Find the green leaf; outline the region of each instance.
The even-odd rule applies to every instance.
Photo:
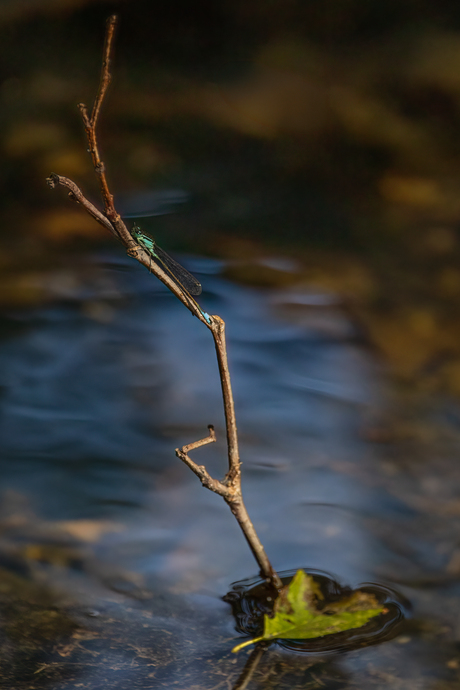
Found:
[[[281,589],[275,603],[272,617],[264,615],[264,632],[262,636],[246,641],[236,647],[231,651],[236,652],[248,645],[264,640],[285,639],[307,639],[316,638],[361,627],[367,623],[370,619],[384,612],[384,608],[380,605],[372,594],[356,590],[349,596],[338,601],[320,606],[320,603],[324,598],[319,586],[312,577],[299,569],[290,583]]]

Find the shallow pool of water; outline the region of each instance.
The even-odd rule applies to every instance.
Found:
[[[219,442],[196,451],[193,457],[219,479],[226,471],[225,433],[212,337],[148,272],[115,254],[98,257],[76,271],[75,285],[46,307],[3,315],[1,347],[1,481],[0,600],[4,620],[1,657],[4,670],[3,688],[70,690],[74,688],[231,688],[236,684],[248,655],[229,651],[241,636],[224,596],[235,581],[257,576],[257,567],[228,509],[219,497],[205,490],[174,454],[175,448],[205,436],[207,424],[215,425]],[[459,624],[460,524],[459,416],[453,401],[425,401],[413,393],[392,388],[373,353],[365,347],[338,297],[310,292],[260,289],[237,286],[219,275],[220,264],[191,258],[188,267],[198,274],[203,286],[202,307],[226,320],[229,356],[243,463],[243,490],[247,507],[274,567],[280,571],[304,567],[328,572],[343,585],[354,587],[366,581],[397,591],[414,609],[395,637],[373,647],[313,658],[274,645],[262,658],[251,683],[253,688],[457,688],[460,681]],[[384,425],[387,433],[375,436],[375,426]]]

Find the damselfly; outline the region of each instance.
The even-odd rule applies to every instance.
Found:
[[[160,263],[162,267],[173,279],[177,285],[190,295],[200,295],[202,291],[202,287],[198,280],[160,248],[154,239],[140,230],[138,226],[134,225],[131,233],[136,242],[149,254],[153,261]]]

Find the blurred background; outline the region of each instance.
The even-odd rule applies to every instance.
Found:
[[[98,87],[105,22],[114,11],[119,15],[110,87],[99,122],[99,143],[117,210],[135,221],[197,276],[204,287],[200,305],[226,319],[248,507],[274,566],[280,570],[308,566],[328,571],[352,586],[371,580],[402,592],[414,605],[414,616],[397,640],[340,661],[293,660],[277,652],[282,675],[271,675],[269,659],[256,679],[259,687],[455,689],[459,682],[460,431],[460,6],[452,0],[387,0],[245,0],[149,1],[3,0],[0,6],[1,193],[0,206],[0,405],[1,471],[0,607],[6,622],[0,652],[6,688],[140,687],[228,687],[241,670],[228,653],[236,634],[228,606],[220,600],[232,581],[254,575],[255,564],[227,509],[174,457],[174,448],[202,437],[209,422],[217,427],[218,444],[198,451],[212,473],[221,477],[225,467],[224,428],[213,348],[208,332],[60,189],[50,191],[44,179],[52,172],[72,178],[96,205],[100,203],[77,103],[92,104]]]
[[[107,14],[120,11],[112,86],[99,127],[100,142],[116,199],[129,198],[129,212],[137,211],[136,195],[176,191],[190,197],[181,214],[155,222],[155,233],[168,247],[238,260],[238,279],[253,283],[310,283],[341,292],[365,333],[398,376],[418,376],[457,395],[460,391],[459,335],[456,316],[460,290],[458,225],[459,221],[459,12],[456,3],[445,0],[435,4],[422,0],[382,3],[359,0],[317,2],[209,2],[189,3],[178,0],[152,7],[149,2],[4,2],[1,7],[2,49],[3,191],[1,213],[2,278],[0,294],[2,304],[39,302],[47,297],[46,265],[69,250],[77,254],[110,241],[90,219],[42,183],[51,170],[73,178],[96,200],[99,195],[86,150],[76,103],[92,103],[99,76],[102,33]],[[295,272],[259,265],[261,255],[270,251],[300,260]]]

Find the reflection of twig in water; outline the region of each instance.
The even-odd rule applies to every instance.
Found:
[[[206,438],[184,446],[176,451],[177,456],[197,475],[204,486],[223,497],[239,524],[264,577],[278,589],[282,587],[282,581],[273,569],[246,510],[242,497],[241,482],[241,463],[239,457],[238,440],[233,398],[227,359],[225,335],[225,323],[218,315],[210,316],[201,310],[195,300],[162,269],[133,237],[115,208],[113,198],[108,186],[105,171],[105,166],[99,155],[97,140],[96,127],[101,107],[111,79],[110,66],[110,58],[117,18],[113,16],[108,20],[99,87],[91,115],[84,104],[78,104],[83,119],[94,169],[99,179],[104,208],[104,213],[89,202],[75,183],[67,178],[52,173],[47,181],[51,187],[64,186],[70,190],[69,197],[80,204],[87,212],[121,241],[130,256],[144,265],[211,331],[215,345],[221,383],[226,424],[228,456],[228,471],[222,481],[211,478],[204,466],[197,465],[188,455],[189,451],[215,441],[214,429],[209,426],[210,434]]]
[[[263,655],[271,643],[264,642],[257,645],[250,655],[236,684],[233,686],[232,690],[246,690],[247,687]]]

